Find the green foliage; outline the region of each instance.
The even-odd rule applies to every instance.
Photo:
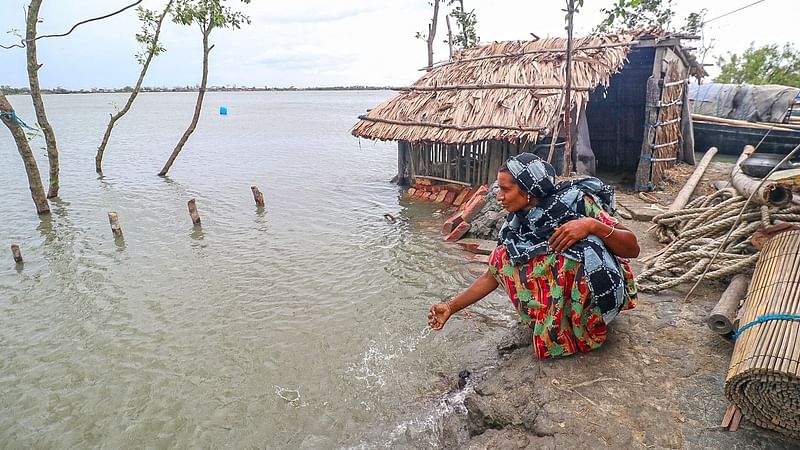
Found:
[[[477,20],[474,11],[474,9],[468,12],[465,11],[463,0],[449,0],[448,6],[452,5],[457,1],[460,3],[453,9],[449,15],[454,18],[459,30],[453,37],[453,43],[456,48],[464,49],[474,47],[479,42],[480,38],[477,34],[476,29]]]
[[[671,22],[675,15],[672,5],[673,0],[661,1],[663,0],[618,0],[616,4],[611,8],[604,8],[600,11],[605,14],[606,18],[595,28],[594,32],[606,33],[618,28],[630,29],[658,27],[667,30]]]
[[[209,33],[214,28],[225,28],[240,29],[243,24],[250,24],[250,20],[248,16],[225,5],[228,0],[177,0],[176,5],[173,11],[173,22],[184,25],[196,24],[200,25],[204,33]],[[242,3],[249,4],[252,0],[240,0]]]
[[[155,36],[158,29],[159,23],[161,17],[157,11],[145,9],[141,6],[137,8],[137,14],[142,24],[141,31],[135,35],[136,41],[142,46],[141,51],[135,55],[136,59],[139,64],[144,65],[148,54],[156,56],[166,51],[165,47],[159,42],[155,40]],[[168,14],[170,8],[169,4],[162,14]]]
[[[717,58],[717,64],[720,68],[720,73],[713,81],[722,83],[777,84],[789,86],[800,87],[800,51],[796,50],[791,43],[786,43],[782,48],[778,44],[766,45],[756,49],[753,42],[750,47],[740,55],[730,53],[726,56]]]
[[[705,17],[708,11],[705,7],[699,12],[693,12],[689,14],[686,19],[686,23],[684,25],[681,29],[681,31],[690,34],[697,34],[701,33],[703,25],[704,25]]]

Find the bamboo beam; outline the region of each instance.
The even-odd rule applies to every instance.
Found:
[[[569,87],[568,85],[554,84],[522,84],[488,83],[486,84],[468,84],[450,85],[428,86],[411,86],[391,87],[390,90],[405,91],[430,91],[467,90],[509,89],[532,90],[560,90],[568,88],[574,91],[588,91],[594,88],[590,86],[579,86]]]
[[[748,176],[742,172],[740,164],[746,160],[756,149],[752,146],[747,144],[744,148],[733,169],[731,176],[731,182],[735,189],[743,196],[748,198],[755,192],[752,199],[759,204],[777,206],[784,206],[791,202],[792,198],[792,194],[790,190],[778,183],[767,181],[762,184],[760,180]]]
[[[444,62],[438,64],[434,64],[433,68],[441,67],[453,64],[499,58],[512,58],[526,55],[542,53],[566,53],[567,49],[565,48],[543,48],[515,53],[507,53],[492,55],[488,55],[477,57]],[[639,44],[639,41],[631,41],[626,43],[617,43],[601,44],[589,46],[583,46],[572,49],[576,52],[579,51],[599,49],[621,47],[631,47]]]
[[[571,125],[572,115],[572,102],[571,98],[572,90],[571,86],[572,81],[573,43],[573,32],[574,0],[568,0],[567,19],[568,23],[567,30],[567,43],[566,60],[564,98],[565,98],[564,115],[565,144],[563,157],[562,170],[562,176],[569,177],[572,170],[572,129]]]
[[[707,318],[706,322],[710,329],[719,334],[725,335],[733,331],[740,302],[746,295],[750,279],[749,275],[737,274],[731,281],[729,285],[720,297],[720,299]]]
[[[676,196],[674,202],[668,207],[668,212],[673,212],[684,208],[688,202],[697,185],[702,177],[710,162],[718,151],[716,147],[711,147],[705,154],[684,186]]]
[[[461,131],[467,131],[483,129],[497,129],[519,131],[525,131],[538,132],[546,129],[546,127],[517,127],[502,125],[489,124],[467,125],[457,125],[441,123],[414,121],[405,121],[365,116],[360,116],[359,119],[367,121],[385,123],[397,125],[412,126],[421,126],[454,129]]]
[[[742,127],[746,127],[764,129],[770,129],[786,131],[800,131],[796,128],[779,124],[774,124],[759,122],[751,122],[742,120],[718,118],[718,117],[696,114],[691,115],[693,121],[716,123]]]

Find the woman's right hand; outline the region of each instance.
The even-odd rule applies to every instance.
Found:
[[[445,303],[438,303],[431,306],[428,316],[428,323],[430,327],[434,330],[441,330],[451,315],[451,310],[449,305]]]

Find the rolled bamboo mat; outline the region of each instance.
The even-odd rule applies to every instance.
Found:
[[[769,240],[760,254],[743,308],[743,313],[726,381],[725,392],[727,398],[741,410],[745,418],[759,426],[775,430],[793,438],[800,438],[800,230],[791,230],[779,234]]]

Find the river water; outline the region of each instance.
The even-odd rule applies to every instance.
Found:
[[[396,171],[395,144],[359,140],[348,134],[358,115],[393,95],[387,91],[301,92],[210,93],[197,130],[165,179],[156,176],[190,119],[196,95],[189,93],[149,93],[141,95],[131,112],[118,124],[106,153],[103,179],[94,173],[94,155],[109,115],[127,96],[100,94],[46,96],[45,100],[61,151],[61,199],[51,201],[52,215],[40,219],[35,213],[19,155],[8,131],[0,129],[0,366],[0,448],[197,448],[428,448],[439,443],[438,417],[460,408],[457,395],[448,394],[455,374],[464,367],[473,370],[492,364],[499,332],[515,319],[503,296],[495,293],[437,333],[426,330],[426,308],[466,287],[482,268],[455,245],[442,242],[439,229],[446,213],[430,202],[410,202],[388,181]],[[10,99],[23,121],[36,122],[28,98],[14,95]],[[108,223],[107,212],[118,211],[125,240],[115,242]],[[47,160],[41,137],[31,141],[46,184]],[[193,227],[185,205],[195,197],[203,227]],[[16,267],[8,249],[12,243],[20,244],[26,264]],[[262,211],[254,206],[250,185],[263,190],[267,205]],[[217,114],[220,105],[229,108],[227,117]],[[382,217],[387,212],[398,219],[391,224]]]

